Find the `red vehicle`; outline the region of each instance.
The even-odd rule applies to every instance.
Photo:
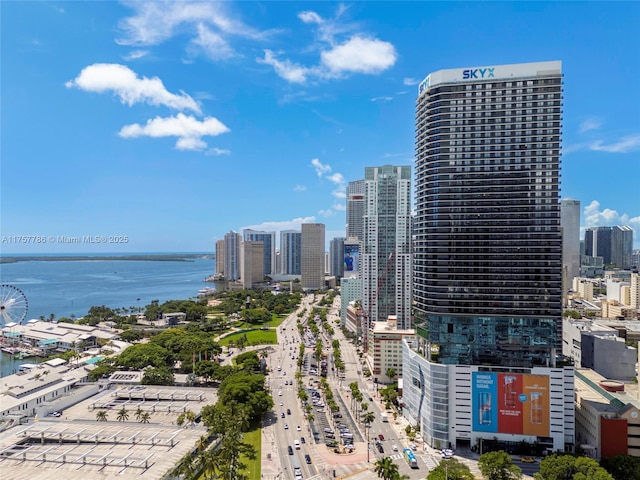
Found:
[[[379,434],[378,437],[382,442],[384,440],[384,436],[383,434]]]

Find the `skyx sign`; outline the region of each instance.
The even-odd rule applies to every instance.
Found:
[[[463,79],[467,80],[472,79],[479,79],[494,78],[494,72],[495,68],[482,68],[478,69],[467,69],[463,70]]]

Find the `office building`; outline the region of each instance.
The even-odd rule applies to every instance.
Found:
[[[302,251],[301,242],[301,232],[294,230],[286,230],[280,232],[280,254],[281,268],[280,272],[284,275],[301,275],[301,255]]]
[[[244,241],[242,244],[242,260],[241,277],[244,289],[252,289],[255,285],[264,282],[264,243],[261,241]]]
[[[216,256],[216,269],[215,273],[219,275],[224,275],[224,270],[225,254],[224,249],[225,243],[224,239],[216,240],[215,258]]]
[[[386,322],[373,322],[369,336],[369,343],[368,354],[366,358],[373,376],[376,383],[389,384],[396,382],[398,378],[402,378],[402,340],[406,338],[408,341],[412,341],[415,336],[415,331],[412,329],[398,329],[397,319],[391,315]],[[392,376],[388,375],[393,372]]]
[[[302,223],[301,240],[301,282],[303,290],[319,290],[324,288],[325,258],[325,225],[318,223]]]
[[[427,322],[431,341],[440,347],[440,362],[454,364],[490,364],[510,366],[549,365],[561,340],[562,238],[560,228],[559,180],[562,95],[561,61],[443,70],[430,74],[420,85],[416,108],[416,200],[414,290],[417,322]]]
[[[231,281],[235,281],[239,279],[241,274],[240,268],[241,254],[241,248],[242,238],[240,234],[234,231],[231,231],[224,235],[224,275],[227,280]]]
[[[585,230],[585,254],[592,257],[599,256],[603,257],[604,264],[614,266],[620,268],[630,268],[632,264],[633,230],[630,226],[605,226],[601,227],[590,227]]]
[[[258,241],[263,242],[264,248],[263,269],[264,275],[273,275],[277,273],[276,266],[276,254],[275,250],[276,244],[275,232],[256,231],[249,229],[244,229],[243,232],[244,241]]]
[[[342,278],[344,275],[344,247],[345,237],[336,237],[330,241],[329,260],[329,275],[334,276],[338,279]]]
[[[365,172],[365,195],[364,234],[360,255],[361,278],[363,291],[362,296],[363,308],[367,315],[368,322],[385,321],[392,315],[397,319],[399,329],[411,328],[411,269],[412,265],[411,234],[411,167],[386,165],[379,167],[366,167]],[[369,344],[365,338],[365,345]]]
[[[346,325],[347,315],[347,306],[358,302],[359,308],[357,309],[361,311],[362,287],[362,281],[358,278],[343,278],[340,286],[341,308],[341,322],[344,327]],[[360,337],[362,333],[359,329],[352,331]]]
[[[563,286],[564,284],[563,293],[564,295],[571,287],[573,279],[580,276],[580,202],[572,199],[562,199],[560,209],[561,217],[562,241]]]
[[[363,238],[364,195],[364,180],[356,180],[348,183],[347,189],[346,214],[346,238],[362,240]]]

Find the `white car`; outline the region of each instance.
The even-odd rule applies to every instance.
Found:
[[[281,400],[280,405],[281,406],[283,406],[283,402]]]
[[[298,425],[296,429],[298,430],[296,431],[301,431],[301,427]]]
[[[285,423],[284,425],[284,429],[288,429],[289,427],[288,428],[288,423]]]
[[[397,453],[398,449],[397,445],[392,445],[392,449],[395,453],[396,451]]]
[[[282,396],[282,391],[279,391],[278,394],[280,396]]]

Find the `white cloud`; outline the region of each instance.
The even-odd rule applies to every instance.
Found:
[[[373,102],[377,102],[381,101],[384,102],[388,102],[393,100],[393,97],[389,96],[382,96],[378,97],[375,97],[371,98],[372,103]]]
[[[334,216],[336,215],[334,211],[329,208],[330,209],[323,210],[319,210],[319,212],[318,212],[321,216],[326,218],[329,217]]]
[[[201,23],[197,25],[197,36],[192,40],[192,44],[201,48],[210,59],[215,60],[221,60],[233,57],[235,53],[226,40],[219,34],[213,31],[204,24]]]
[[[326,178],[332,182],[338,185],[341,185],[345,183],[345,181],[344,176],[340,173],[335,173],[326,177]]]
[[[317,159],[312,159],[311,163],[312,165],[315,169],[318,176],[320,177],[324,174],[331,172],[331,166],[327,164],[327,165],[322,164],[319,160],[320,159],[315,158]]]
[[[303,11],[298,14],[298,18],[305,23],[309,24],[310,23],[320,24],[324,22],[322,18],[316,12],[310,11]]]
[[[403,84],[409,86],[417,85],[420,81],[417,79],[409,77],[405,77],[403,80]]]
[[[293,191],[297,192],[301,192],[306,191],[306,186],[297,184],[294,188]]]
[[[175,94],[169,92],[158,77],[149,78],[145,77],[140,78],[136,73],[124,65],[116,64],[101,64],[97,63],[84,68],[74,80],[69,81],[65,84],[67,88],[78,88],[85,91],[101,93],[112,92],[119,97],[122,102],[130,106],[134,104],[143,102],[152,105],[161,105],[178,110],[190,110],[201,114],[200,106],[194,99],[185,93]]]
[[[307,217],[298,217],[291,220],[279,221],[269,221],[254,225],[253,225],[243,227],[239,230],[250,229],[261,231],[272,231],[295,230],[301,230],[301,223],[312,223],[316,222],[316,216],[309,216]]]
[[[203,150],[207,145],[202,139],[203,136],[216,136],[230,131],[231,130],[215,118],[211,117],[205,118],[201,121],[192,116],[187,116],[181,113],[176,116],[166,118],[158,117],[147,121],[146,125],[134,124],[125,126],[120,130],[119,135],[124,138],[135,138],[145,136],[154,138],[165,137],[178,137],[176,148],[182,150]]]
[[[346,211],[346,205],[342,204],[340,204],[334,203],[332,207],[334,210],[341,211]]]
[[[357,35],[352,37],[347,41],[327,51],[321,52],[321,63],[336,75],[340,75],[346,72],[355,73],[374,74],[378,74],[394,65],[397,58],[397,54],[394,47],[391,43],[374,38],[369,38]]]
[[[330,79],[342,78],[350,74],[365,74],[376,75],[386,70],[394,65],[397,59],[397,55],[394,45],[363,33],[353,33],[358,29],[356,24],[344,23],[341,18],[348,8],[340,4],[334,18],[327,20],[314,11],[303,11],[298,14],[298,18],[305,24],[312,25],[316,27],[315,42],[305,50],[320,52],[320,59],[316,65],[306,66],[287,59],[282,60],[276,57],[271,50],[265,50],[264,58],[256,59],[258,63],[267,64],[273,67],[277,75],[292,83],[303,83],[311,78]],[[337,37],[343,37],[350,35],[348,39],[341,41]]]
[[[620,214],[615,210],[607,208],[601,210],[601,206],[599,201],[593,200],[590,204],[585,206],[583,210],[584,216],[584,224],[587,226],[611,226],[616,225],[637,224],[640,228],[640,216],[631,218],[627,213]]]
[[[627,136],[608,144],[601,140],[596,141],[591,144],[589,148],[595,151],[600,151],[614,153],[625,153],[634,152],[640,150],[640,134]]]
[[[216,147],[210,148],[212,149],[207,150],[206,155],[211,156],[231,155],[231,151],[227,149],[221,149]]]
[[[283,61],[278,60],[275,55],[271,50],[267,49],[264,52],[264,57],[255,59],[258,63],[265,64],[272,66],[278,76],[292,83],[303,83],[307,81],[307,76],[311,71],[307,68],[294,63],[287,59]]]
[[[579,133],[583,133],[591,130],[595,130],[600,129],[601,125],[602,127],[602,123],[599,119],[590,118],[585,120],[584,120],[579,127]]]
[[[123,34],[116,42],[125,45],[157,45],[179,34],[189,34],[196,30],[199,25],[205,25],[219,33],[257,39],[263,39],[266,33],[257,31],[232,16],[226,2],[187,2],[159,1],[149,2],[129,1],[124,3],[134,11],[134,15],[121,20],[118,25]]]
[[[146,50],[133,50],[128,54],[122,57],[125,61],[129,61],[139,59],[144,57],[148,55],[150,51]]]
[[[341,188],[336,189],[331,192],[333,197],[340,199],[346,199],[346,192],[344,186]]]

